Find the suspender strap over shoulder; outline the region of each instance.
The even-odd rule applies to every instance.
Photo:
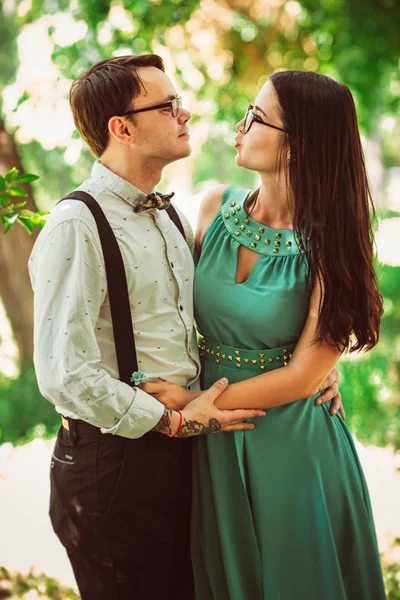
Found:
[[[113,329],[120,380],[128,385],[134,386],[130,380],[133,372],[138,371],[138,367],[128,289],[123,259],[114,233],[100,206],[92,196],[82,191],[74,191],[62,200],[78,200],[84,202],[91,212],[96,222],[104,258]]]
[[[133,387],[131,380],[132,373],[139,370],[133,329],[127,281],[123,260],[117,240],[109,223],[101,207],[91,195],[82,191],[73,191],[61,200],[77,200],[85,203],[95,219],[98,231],[104,258],[114,337],[120,381],[124,382]],[[169,216],[186,241],[186,238],[182,224],[175,208],[171,204],[167,210]]]
[[[185,240],[187,242],[186,237],[182,223],[180,219],[176,210],[172,204],[170,204],[166,211],[168,214],[170,218],[178,229]]]

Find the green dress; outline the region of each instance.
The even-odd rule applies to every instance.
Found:
[[[339,415],[330,416],[328,405],[314,406],[314,397],[267,410],[267,416],[256,419],[256,430],[204,436],[196,439],[194,454],[194,481],[192,535],[192,552],[197,600],[384,600],[385,596],[375,532],[368,491],[361,466],[349,431]],[[222,208],[214,220],[205,238],[195,278],[195,302],[196,320],[202,337],[200,344],[203,363],[203,385],[207,388],[224,375],[233,383],[276,368],[284,368],[300,335],[305,322],[310,293],[306,281],[306,265],[299,249],[302,243],[291,230],[278,231],[247,217],[242,204],[250,191],[231,187],[224,192]],[[261,254],[250,276],[244,283],[235,284],[238,249],[241,243]]]

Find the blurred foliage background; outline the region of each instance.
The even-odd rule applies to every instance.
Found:
[[[380,287],[386,303],[380,345],[369,355],[341,360],[341,388],[351,429],[363,443],[400,447],[399,375],[400,371],[400,146],[399,141],[400,59],[400,4],[395,0],[140,0],[129,1],[85,0],[0,0],[0,175],[12,167],[40,175],[39,181],[24,186],[28,194],[28,208],[47,210],[89,175],[93,158],[75,132],[66,97],[72,80],[93,63],[116,54],[155,52],[163,56],[167,70],[192,113],[191,129],[193,152],[191,158],[168,168],[163,186],[176,190],[178,201],[194,223],[203,190],[218,182],[249,186],[257,184],[252,173],[237,168],[234,161],[234,126],[271,72],[287,68],[315,70],[348,84],[355,97],[370,177],[380,220],[377,233]],[[26,263],[35,238],[16,226],[6,235],[0,235],[0,441],[17,443],[39,435],[53,435],[58,420],[52,406],[40,397],[32,368],[32,299]]]
[[[0,176],[12,167],[41,176],[37,182],[24,184],[28,209],[48,210],[89,175],[93,158],[75,131],[66,96],[73,79],[95,62],[116,55],[156,52],[164,58],[166,69],[193,115],[191,122],[192,156],[167,168],[162,187],[175,190],[177,200],[194,225],[202,193],[216,183],[232,183],[244,187],[257,185],[253,174],[235,167],[233,141],[236,125],[270,73],[280,69],[305,69],[325,74],[349,85],[355,98],[369,174],[378,213],[377,240],[379,281],[385,304],[380,343],[370,354],[344,359],[340,362],[341,386],[349,427],[362,443],[400,448],[400,121],[399,114],[400,92],[400,2],[393,0],[0,0]],[[32,296],[26,264],[35,239],[19,226],[0,236],[0,442],[19,444],[39,436],[54,436],[59,421],[52,405],[40,397],[33,368]],[[400,599],[399,566],[393,562],[385,568],[389,600]],[[33,589],[32,581],[26,588],[14,582],[15,597],[22,597],[25,589]],[[70,597],[62,592],[42,593],[40,597]]]

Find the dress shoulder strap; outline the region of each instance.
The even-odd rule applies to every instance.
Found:
[[[251,189],[240,188],[234,186],[230,186],[226,188],[223,195],[221,208],[224,213],[232,211],[235,207],[240,206],[242,207],[244,202],[248,195],[251,191]]]

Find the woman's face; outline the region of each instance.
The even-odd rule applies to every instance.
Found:
[[[261,124],[257,122],[253,122],[250,129],[247,133],[243,133],[244,125],[244,118],[235,126],[239,133],[235,139],[235,147],[237,151],[236,160],[237,165],[261,173],[274,173],[277,169],[277,158],[281,150],[283,132]],[[254,113],[264,121],[277,127],[284,128],[281,120],[278,100],[272,83],[269,80],[261,89],[254,103]],[[286,152],[282,155],[286,158]]]

